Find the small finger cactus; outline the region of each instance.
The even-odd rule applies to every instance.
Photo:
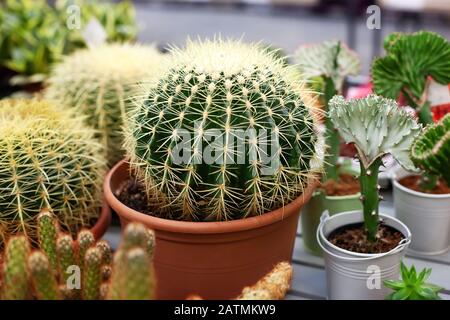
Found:
[[[317,45],[305,45],[300,47],[295,54],[295,59],[298,67],[304,78],[310,81],[312,87],[317,89],[322,97],[322,102],[326,110],[328,110],[328,104],[330,100],[334,95],[342,93],[345,77],[349,75],[357,75],[360,70],[360,61],[356,53],[352,51],[344,44],[339,41],[327,41]],[[338,175],[337,164],[340,153],[340,137],[330,118],[326,116],[325,125],[327,130],[326,137],[326,144],[328,147],[328,151],[324,160],[325,174],[327,179],[338,180]]]
[[[125,145],[131,168],[145,187],[150,204],[154,206],[155,213],[166,217],[184,220],[217,221],[237,219],[263,214],[287,204],[303,193],[309,179],[315,176],[315,171],[310,162],[315,159],[318,136],[313,111],[309,106],[310,99],[296,75],[295,69],[285,66],[282,60],[275,58],[273,51],[261,49],[258,45],[228,40],[217,40],[188,42],[185,49],[172,49],[170,67],[157,79],[144,87],[135,105],[130,111],[125,130]]]
[[[414,166],[409,156],[409,151],[415,137],[419,134],[421,128],[407,111],[399,109],[395,101],[374,95],[370,95],[363,99],[354,99],[347,101],[341,96],[335,96],[330,102],[330,117],[340,134],[347,143],[353,143],[356,147],[361,170],[360,177],[361,197],[364,215],[364,223],[370,242],[375,240],[379,222],[379,203],[380,199],[378,181],[379,168],[383,165],[383,157],[390,153],[405,169],[414,170]]]
[[[62,62],[56,65],[52,71],[48,81],[48,89],[46,93],[46,97],[55,101],[62,108],[66,107],[72,108],[79,114],[85,115],[87,124],[98,130],[97,136],[104,147],[109,165],[112,165],[123,157],[122,146],[123,142],[121,130],[128,100],[135,95],[134,91],[138,82],[155,76],[163,63],[164,57],[155,47],[126,44],[109,44],[102,46],[78,51],[64,58]]]
[[[104,172],[104,160],[101,146],[94,138],[94,131],[85,126],[82,118],[49,102],[42,100],[8,100],[0,100],[0,241],[13,234],[24,233],[35,241],[37,237],[36,230],[38,222],[36,218],[43,208],[50,209],[57,218],[63,229],[75,233],[82,227],[91,225],[99,215],[102,179]],[[49,247],[45,250],[54,250]],[[54,263],[53,257],[50,263]]]
[[[450,160],[450,114],[448,114],[442,118],[438,124],[428,126],[424,130],[416,139],[411,149],[411,158],[413,162],[418,168],[435,175],[442,176],[449,187],[450,185],[450,172],[449,168]]]
[[[152,262],[152,255],[154,243],[152,233],[142,225],[131,223],[127,228],[121,246],[112,259],[110,244],[103,240],[96,242],[89,230],[81,230],[75,242],[70,235],[62,233],[54,216],[45,209],[39,216],[38,231],[39,237],[38,248],[31,253],[29,239],[23,235],[10,238],[5,247],[4,256],[0,258],[1,263],[0,278],[0,299],[8,299],[19,300],[32,298],[41,300],[74,299],[94,300],[101,299],[153,299],[155,284]],[[55,256],[57,267],[52,266],[49,254]],[[55,239],[54,250],[48,250],[51,239]],[[47,231],[50,229],[54,230],[57,234]],[[72,282],[70,278],[80,278]]]

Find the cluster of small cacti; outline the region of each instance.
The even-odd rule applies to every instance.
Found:
[[[112,259],[112,253],[108,243],[104,240],[96,241],[92,233],[86,229],[79,232],[75,241],[69,234],[61,232],[57,222],[49,211],[43,211],[38,217],[39,243],[39,249],[32,251],[30,242],[23,236],[14,236],[9,239],[5,248],[4,259],[0,259],[3,263],[0,275],[0,299],[41,299],[45,300],[68,299],[83,299],[87,300],[104,299],[152,299],[154,295],[154,285],[152,263],[152,257],[154,242],[153,233],[140,224],[129,224],[125,230],[122,244]]]
[[[321,95],[321,100],[325,110],[328,110],[328,104],[331,98],[336,94],[342,94],[342,89],[346,75],[357,75],[360,70],[360,61],[356,53],[352,51],[344,44],[339,41],[327,41],[317,45],[305,45],[300,47],[295,54],[295,59],[301,73],[304,78],[310,81],[311,87],[317,90]],[[330,118],[325,116],[326,136],[327,154],[324,160],[324,165],[326,178],[337,180],[338,176],[337,164],[340,153],[340,137]]]
[[[437,124],[428,126],[416,139],[411,149],[411,158],[413,162],[418,168],[435,175],[442,176],[449,187],[450,185],[450,172],[449,168],[450,150],[450,114],[446,114]]]
[[[91,226],[100,213],[101,186],[104,172],[104,159],[101,146],[94,138],[95,131],[84,125],[82,117],[64,109],[57,105],[41,100],[7,100],[0,100],[0,246],[9,235],[23,233],[31,239],[36,239],[36,217],[43,207],[52,210],[65,230],[75,232],[84,227]]]
[[[111,44],[78,51],[64,58],[62,62],[56,65],[49,77],[46,98],[53,100],[60,106],[72,108],[79,114],[86,115],[86,123],[97,130],[97,136],[105,148],[109,165],[113,164],[123,158],[122,143],[122,132],[123,118],[129,98],[135,95],[134,91],[137,87],[137,83],[155,76],[163,63],[164,57],[155,47],[126,44]]]
[[[141,99],[130,112],[125,132],[125,144],[131,167],[146,189],[149,200],[162,215],[185,220],[216,221],[238,219],[261,214],[278,208],[292,201],[304,191],[310,178],[315,177],[315,170],[311,163],[315,158],[318,145],[318,136],[315,119],[307,90],[297,76],[295,68],[286,66],[282,60],[275,58],[274,51],[261,49],[258,45],[224,40],[188,42],[185,49],[172,49],[170,65],[157,83],[147,86],[140,95]],[[210,160],[205,155],[208,148],[212,150]]]
[[[336,127],[346,143],[354,143],[356,147],[360,164],[360,175],[361,199],[363,206],[365,227],[370,241],[374,240],[378,229],[379,221],[379,201],[381,197],[379,193],[378,177],[379,169],[383,164],[383,157],[387,154],[391,154],[405,169],[414,170],[414,165],[409,156],[409,151],[415,137],[419,134],[421,127],[407,111],[398,108],[397,103],[393,100],[374,95],[370,95],[363,99],[354,99],[347,101],[341,96],[335,96],[330,102],[330,117]]]

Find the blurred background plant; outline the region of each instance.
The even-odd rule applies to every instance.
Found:
[[[7,82],[11,85],[27,85],[31,83],[41,83],[48,73],[53,62],[60,60],[63,54],[67,54],[78,48],[87,46],[83,32],[91,20],[96,19],[104,29],[107,42],[131,41],[136,38],[137,30],[135,19],[135,11],[131,2],[123,1],[116,3],[104,1],[76,0],[56,0],[54,7],[45,0],[6,0],[0,4],[0,64],[3,69],[2,73],[7,79],[2,79],[3,83]],[[76,28],[68,28],[69,14],[76,15],[80,15],[71,17],[80,21]],[[73,5],[77,6],[79,11],[68,9]]]

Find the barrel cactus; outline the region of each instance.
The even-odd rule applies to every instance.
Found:
[[[353,99],[346,102],[342,96],[335,96],[330,102],[330,117],[340,134],[346,142],[355,144],[360,164],[360,172],[361,200],[363,205],[364,223],[370,242],[375,240],[379,222],[379,202],[380,198],[378,180],[379,167],[383,165],[383,156],[390,154],[406,169],[412,170],[416,169],[409,156],[409,150],[415,138],[421,130],[421,126],[404,110],[398,108],[397,103],[393,100],[374,95],[370,95],[363,99]]]
[[[426,127],[422,133],[416,139],[411,149],[411,159],[418,168],[435,175],[441,175],[449,187],[450,185],[450,173],[449,169],[450,157],[450,114],[448,114],[442,118],[439,123]]]
[[[77,51],[66,58],[52,70],[48,82],[48,88],[46,92],[46,98],[54,100],[61,106],[74,108],[77,113],[86,115],[86,123],[99,131],[97,135],[104,147],[109,165],[113,164],[123,157],[121,128],[123,123],[122,119],[125,112],[127,102],[130,97],[134,96],[137,82],[155,75],[162,64],[164,56],[151,46],[142,46],[127,44],[110,44],[99,47]]]
[[[345,77],[349,75],[357,75],[360,70],[360,61],[356,53],[351,50],[344,44],[337,40],[335,41],[328,41],[315,45],[305,45],[300,47],[295,54],[295,61],[303,77],[310,81],[310,86],[318,91],[321,95],[321,101],[327,111],[328,105],[330,99],[336,94],[342,94]],[[330,118],[326,116],[325,125],[327,130],[326,139],[326,145],[328,146],[327,155],[325,158],[325,170],[326,178],[337,180],[338,176],[337,164],[340,153],[340,137]]]
[[[261,49],[258,45],[228,40],[215,39],[202,41],[189,41],[185,49],[172,49],[170,66],[156,81],[150,82],[144,87],[139,99],[129,113],[125,133],[125,146],[132,169],[147,191],[150,204],[154,206],[155,212],[163,216],[182,220],[219,221],[237,219],[261,214],[278,208],[289,203],[301,194],[307,185],[308,179],[314,177],[317,170],[310,164],[316,157],[318,137],[314,112],[309,106],[311,102],[294,68],[287,67],[280,58],[275,58],[273,51]]]
[[[83,227],[91,226],[99,214],[102,178],[104,173],[104,162],[101,145],[94,139],[94,131],[83,124],[83,118],[43,100],[1,100],[0,106],[0,243],[10,234],[23,233],[35,240],[37,239],[36,228],[36,219],[42,208],[47,208],[55,214],[64,229],[73,232]],[[54,264],[54,258],[49,261]]]

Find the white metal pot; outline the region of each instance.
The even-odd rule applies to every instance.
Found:
[[[395,172],[392,178],[394,198],[394,206],[397,217],[409,227],[414,236],[408,251],[421,255],[434,255],[444,253],[450,249],[450,194],[444,194],[436,195],[417,192],[401,185],[398,181],[402,178],[412,174],[402,168],[398,168]]]
[[[385,280],[399,278],[400,262],[411,239],[411,234],[407,226],[397,219],[380,213],[380,217],[386,225],[390,226],[401,232],[406,237],[394,249],[388,252],[380,254],[368,254],[356,253],[342,249],[334,245],[327,239],[331,232],[339,228],[344,226],[363,222],[363,212],[358,210],[338,214],[330,217],[326,211],[323,215],[317,233],[318,242],[324,253],[327,282],[327,293],[328,299],[337,300],[351,299],[352,300],[382,300],[390,293],[390,289],[384,287],[383,282]]]

